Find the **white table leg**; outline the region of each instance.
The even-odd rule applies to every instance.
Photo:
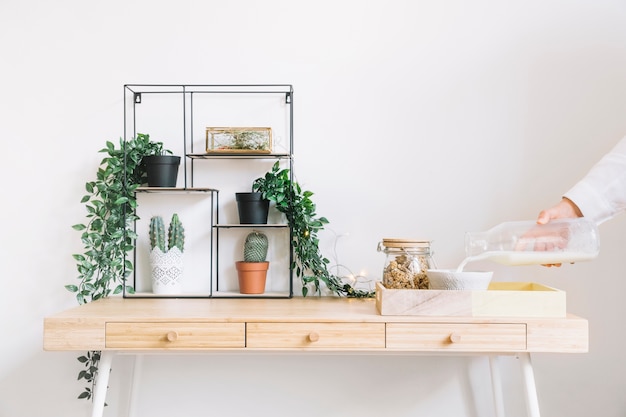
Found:
[[[520,353],[519,358],[522,371],[522,375],[525,389],[527,410],[529,417],[540,417],[540,413],[533,368],[529,353]]]
[[[489,355],[489,360],[491,375],[493,395],[494,405],[496,417],[505,417],[503,398],[502,387],[502,383],[498,360],[498,355]]]
[[[143,365],[143,355],[138,354],[134,356],[134,363],[132,375],[132,382],[130,391],[129,408],[128,417],[133,417],[136,415],[137,401],[137,393],[139,389],[141,373]]]
[[[103,417],[104,408],[112,361],[114,354],[112,351],[101,351],[101,354],[98,366],[98,373],[94,390],[93,396],[92,413],[92,417]]]

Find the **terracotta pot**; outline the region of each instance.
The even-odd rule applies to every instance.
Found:
[[[269,262],[249,262],[239,261],[235,263],[238,274],[239,286],[241,294],[263,294],[265,290],[266,277],[269,266]]]

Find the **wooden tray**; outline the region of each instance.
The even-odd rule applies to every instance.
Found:
[[[376,282],[376,306],[380,315],[435,316],[501,317],[566,317],[566,293],[560,290],[532,282],[492,282],[487,290],[479,291],[388,289],[383,286],[381,282]]]

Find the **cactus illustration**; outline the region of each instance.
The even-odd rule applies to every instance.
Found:
[[[153,216],[150,221],[149,232],[151,250],[157,247],[164,253],[175,247],[179,249],[181,253],[184,251],[184,229],[178,215],[174,212],[169,226],[167,238],[167,242],[164,222],[162,216]]]
[[[155,249],[157,247],[163,252],[165,253],[167,249],[166,247],[165,234],[165,229],[163,220],[161,216],[153,216],[150,221],[149,232],[151,249]]]
[[[171,219],[168,232],[169,249],[176,247],[180,250],[181,253],[184,252],[184,229],[178,217],[177,213],[174,213]]]
[[[257,231],[253,231],[246,237],[244,245],[244,262],[265,262],[268,250],[268,239],[266,235],[262,233]]]

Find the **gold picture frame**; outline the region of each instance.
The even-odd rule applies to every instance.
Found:
[[[268,127],[206,127],[206,152],[216,154],[227,154],[231,153],[244,154],[268,154],[272,152],[272,129]]]

